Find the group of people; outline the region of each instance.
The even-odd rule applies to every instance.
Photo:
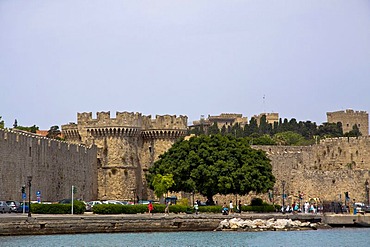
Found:
[[[318,211],[318,207],[316,203],[315,202],[311,203],[310,203],[306,201],[303,205],[303,208],[302,205],[298,202],[294,202],[290,207],[290,204],[288,204],[284,209],[284,206],[281,207],[281,212],[284,213],[294,213],[303,212],[307,214],[310,213],[314,213],[315,215]]]
[[[228,208],[225,202],[222,208],[222,214],[224,215],[228,215],[229,213],[233,213],[233,212],[237,213],[241,213],[241,201],[240,199],[237,205],[236,210],[234,210],[234,206],[232,200],[230,200],[229,205],[229,206]]]
[[[149,215],[150,215],[154,214],[152,213],[154,209],[154,207],[151,201],[150,201],[148,205],[148,211]],[[165,216],[168,216],[169,214],[169,207],[171,204],[171,202],[170,201],[166,201],[165,214]]]

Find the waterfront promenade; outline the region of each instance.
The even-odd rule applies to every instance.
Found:
[[[211,231],[215,230],[221,221],[225,219],[240,218],[244,220],[248,219],[252,220],[259,219],[288,219],[327,224],[334,226],[355,226],[353,222],[361,222],[370,223],[370,215],[349,215],[329,214],[325,215],[315,214],[284,214],[278,213],[258,214],[248,213],[224,215],[220,214],[170,214],[168,217],[163,214],[156,214],[152,215],[146,214],[138,214],[130,215],[126,214],[114,215],[97,215],[90,213],[86,213],[81,215],[49,215],[33,214],[30,218],[26,215],[18,214],[4,214],[0,215],[0,235],[32,235],[55,234],[88,233],[106,233],[129,232],[164,232],[187,231]]]

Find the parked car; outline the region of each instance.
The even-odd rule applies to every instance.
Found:
[[[6,201],[6,202],[11,209],[12,212],[17,212],[17,209],[20,204],[20,202],[16,201],[9,200],[11,201]]]
[[[0,213],[11,213],[11,209],[6,202],[7,201],[0,201]]]
[[[72,199],[63,199],[58,202],[60,204],[71,204],[72,203]]]
[[[86,211],[92,211],[92,209],[95,205],[102,204],[102,202],[100,201],[89,201],[91,202],[87,202],[86,205]]]
[[[102,201],[103,204],[110,204],[123,205],[123,203],[119,201],[115,200],[105,200],[107,201]]]
[[[17,208],[16,212],[19,213],[23,213],[23,203],[20,203],[20,204]],[[29,209],[28,202],[26,202],[25,205],[25,213],[28,213]]]

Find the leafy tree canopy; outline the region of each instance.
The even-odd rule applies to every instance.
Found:
[[[284,132],[278,133],[274,135],[274,139],[278,145],[301,145],[305,143],[305,140],[302,135],[292,131],[288,131]]]
[[[56,139],[60,139],[60,137],[61,131],[60,131],[58,126],[52,126],[48,131],[47,137],[49,138]]]
[[[28,127],[17,125],[15,125],[16,126],[15,129],[17,129],[33,133],[36,133],[37,130],[39,130],[39,127],[35,125]],[[13,128],[14,126],[13,124]]]
[[[356,123],[352,128],[352,130],[344,134],[345,137],[357,137],[362,136],[362,134],[359,129]]]
[[[173,174],[174,184],[168,189],[173,191],[198,192],[206,197],[212,204],[214,195],[218,193],[223,194],[236,194],[245,195],[252,191],[259,193],[264,193],[273,188],[275,179],[272,173],[272,166],[264,151],[252,149],[249,145],[247,138],[236,138],[232,136],[223,136],[218,134],[209,136],[202,135],[177,142],[166,152],[158,158],[160,158],[149,170],[147,177],[148,183],[153,190],[153,182],[157,174]]]
[[[154,192],[158,198],[160,198],[162,197],[164,193],[168,192],[169,188],[174,184],[173,176],[174,175],[170,174],[165,175],[157,174],[153,177],[152,183],[151,184],[154,189]]]

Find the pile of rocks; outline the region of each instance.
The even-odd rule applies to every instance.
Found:
[[[255,231],[263,231],[292,230],[317,230],[317,224],[308,222],[302,222],[298,220],[284,219],[276,219],[272,218],[267,220],[260,219],[250,220],[245,220],[238,218],[229,219],[231,220],[226,219],[220,222],[216,230],[232,230]]]

